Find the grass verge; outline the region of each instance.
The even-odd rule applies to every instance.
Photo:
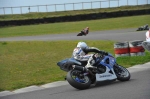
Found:
[[[75,32],[77,33],[84,28],[88,26],[89,28],[90,26],[90,32],[94,31],[107,30],[116,29],[133,28],[137,28],[146,24],[150,24],[150,19],[149,21],[150,15],[142,15],[140,16],[123,17],[115,18],[104,19],[96,20],[84,21],[72,22],[56,23],[46,24],[32,25],[22,26],[6,27],[0,28],[0,38],[5,37],[22,36],[36,35],[49,34],[58,34],[71,33]]]
[[[28,42],[21,41],[23,42],[0,42],[0,91],[7,90],[14,90],[19,88],[26,87],[32,85],[39,85],[56,81],[64,80],[64,78],[66,74],[67,73],[59,69],[59,67],[55,64],[59,61],[63,59],[71,57],[73,48],[76,46],[77,41],[32,41]],[[117,62],[121,65],[127,67],[129,67],[138,64],[142,64],[150,61],[150,53],[146,52],[145,51],[146,56],[127,57],[123,57],[117,58]],[[97,47],[102,50],[108,51],[114,55],[114,45],[113,47],[114,42],[112,41],[87,41],[85,40],[89,46],[93,46]]]

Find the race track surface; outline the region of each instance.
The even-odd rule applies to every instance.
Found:
[[[4,96],[0,96],[0,99],[150,99],[150,76],[150,63],[145,63],[147,64],[133,66],[133,67],[127,69],[129,70],[131,74],[131,78],[129,81],[123,82],[119,81],[111,82],[99,82],[96,86],[92,86],[88,89],[84,90],[78,90],[69,85],[67,82],[64,82],[64,85],[52,87],[49,87],[37,90],[37,89],[31,91],[31,90],[27,92],[21,92],[21,91],[16,93],[12,92]]]
[[[31,36],[15,37],[4,38],[0,38],[0,41],[36,41],[34,40],[41,41],[50,41],[54,40],[52,41],[61,40],[111,40],[121,42],[126,41],[143,40],[144,42],[145,38],[145,35],[146,31],[136,31],[136,29],[121,29],[119,30],[111,30],[103,31],[91,32],[86,36],[77,36],[76,37],[77,33],[65,34],[61,34],[47,35]]]

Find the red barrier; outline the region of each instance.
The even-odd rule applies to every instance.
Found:
[[[129,52],[130,54],[129,50],[129,46],[128,42],[118,42],[114,44],[114,49],[115,55],[116,57],[125,56],[129,56],[130,55]]]
[[[115,54],[122,54],[129,53],[129,48],[115,48]]]
[[[130,55],[131,56],[144,56],[145,54],[145,50],[142,45],[142,42],[144,41],[138,40],[134,41],[130,41],[129,43]]]
[[[142,42],[144,41],[138,40],[134,41],[124,42],[118,42],[114,44],[114,49],[115,55],[116,57],[127,56],[144,56],[145,54],[145,50],[142,45]]]
[[[143,52],[146,50],[141,46],[136,46],[134,47],[130,47],[130,53],[134,53]]]

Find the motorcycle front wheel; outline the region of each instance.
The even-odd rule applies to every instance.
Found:
[[[83,34],[82,33],[78,33],[77,36],[82,36]]]
[[[71,86],[72,86],[77,89],[81,90],[88,89],[90,87],[91,83],[91,82],[90,78],[86,75],[80,74],[81,72],[77,70],[72,70],[68,72],[67,75],[67,80]]]
[[[124,67],[119,65],[118,66],[114,66],[114,70],[116,74],[118,80],[123,81],[128,81],[129,80],[131,75],[130,76],[130,72]]]

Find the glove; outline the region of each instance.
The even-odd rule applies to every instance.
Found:
[[[108,52],[103,51],[102,54],[104,55],[108,55]]]

